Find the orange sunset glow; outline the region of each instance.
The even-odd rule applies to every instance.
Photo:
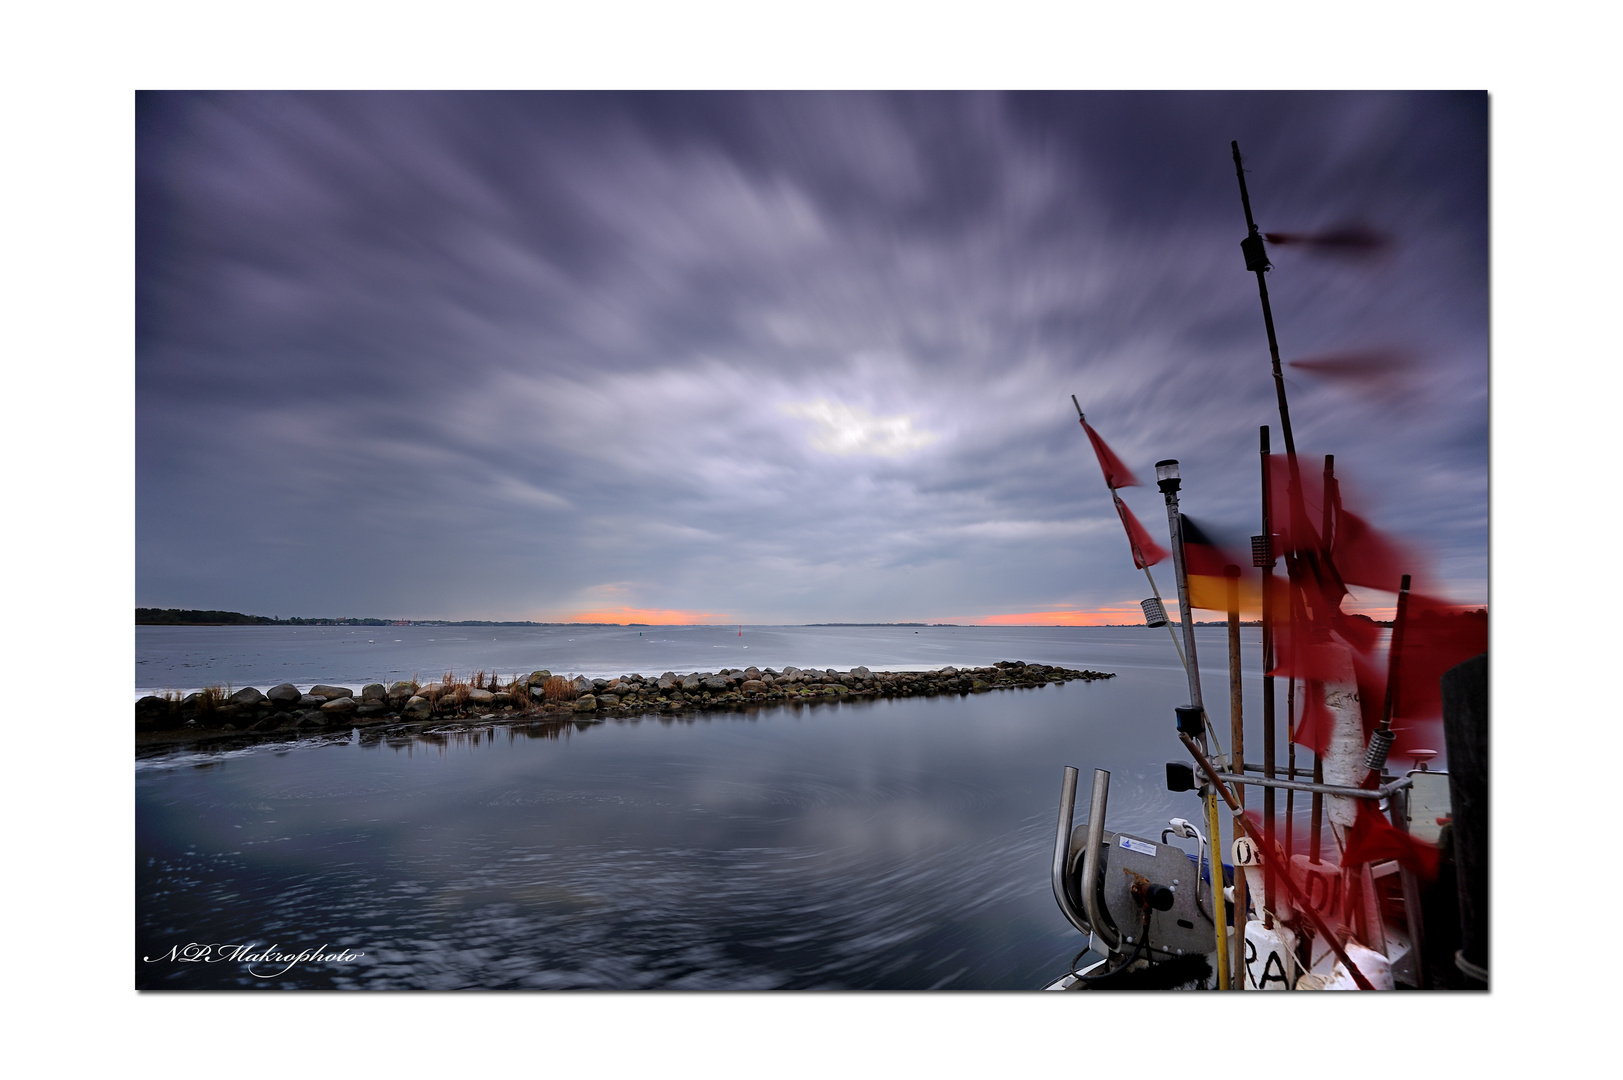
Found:
[[[961,617],[946,620],[964,625],[1083,626],[1096,626],[1141,623],[1143,619],[1142,611],[1137,605],[1118,607],[1105,607],[1090,611],[1049,611]]]
[[[574,612],[561,617],[565,622],[666,625],[690,625],[710,623],[725,624],[734,621],[725,613],[720,613],[667,609],[642,609],[621,606],[617,608]]]

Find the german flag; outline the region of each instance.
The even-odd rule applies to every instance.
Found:
[[[1228,567],[1239,569],[1238,595],[1241,616],[1258,616],[1261,609],[1261,588],[1259,576],[1250,566],[1250,559],[1238,559],[1234,553],[1213,539],[1210,532],[1185,515],[1180,515],[1190,602],[1192,607],[1227,613],[1229,609],[1229,588]]]

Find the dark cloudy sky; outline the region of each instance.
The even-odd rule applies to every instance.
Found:
[[[1265,231],[1310,232],[1358,222],[1392,238],[1376,257],[1356,259],[1278,245],[1269,284],[1284,359],[1331,362],[1286,369],[1298,447],[1309,455],[1334,454],[1350,500],[1380,527],[1427,549],[1436,586],[1461,603],[1488,598],[1488,98],[1481,93],[657,94],[144,94],[136,101],[136,603],[293,616],[793,622],[1074,618],[1131,621],[1145,591],[1068,396],[1142,478],[1165,456],[1182,460],[1186,512],[1242,536],[1258,530],[1258,425],[1279,426],[1256,287],[1238,248],[1245,229],[1228,143],[1240,140],[1257,221]],[[1159,494],[1147,486],[1124,496],[1157,536],[1166,534]],[[1346,356],[1363,357],[1361,379],[1335,376]],[[1356,589],[1371,610],[1390,599]]]

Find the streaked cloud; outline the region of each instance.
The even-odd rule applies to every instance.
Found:
[[[1187,511],[1242,536],[1257,530],[1257,427],[1279,430],[1256,290],[1237,249],[1244,228],[1227,140],[1241,141],[1260,227],[1305,235],[1364,220],[1394,240],[1377,261],[1322,257],[1309,245],[1277,246],[1270,283],[1291,400],[1297,443],[1307,455],[1329,454],[1369,520],[1428,550],[1452,597],[1481,602],[1487,586],[1487,114],[1484,94],[140,94],[137,103],[136,590],[138,604],[314,615],[553,619],[589,613],[719,613],[744,622],[933,621],[1047,612],[1132,614],[1143,588],[1069,400],[1076,393],[1094,426],[1142,476],[1163,456],[1182,460]],[[1159,536],[1159,496],[1138,488],[1123,497]],[[1402,371],[1322,360],[1401,355]]]
[[[912,416],[907,414],[884,417],[875,416],[867,411],[825,399],[819,399],[806,403],[780,404],[779,408],[785,415],[807,419],[817,425],[809,444],[817,449],[838,455],[859,454],[890,456],[904,454],[924,447],[939,439],[938,434],[914,428]]]

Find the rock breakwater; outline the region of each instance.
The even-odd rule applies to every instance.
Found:
[[[570,720],[636,713],[731,709],[762,705],[854,699],[966,694],[1113,678],[1114,674],[1015,661],[1001,661],[988,667],[945,667],[931,671],[875,672],[862,665],[849,670],[754,667],[684,674],[666,672],[657,677],[629,674],[614,679],[556,676],[544,668],[502,684],[494,677],[459,681],[452,677],[424,684],[413,681],[368,684],[359,689],[320,683],[305,691],[287,682],[267,690],[211,687],[185,696],[146,696],[135,703],[137,733],[271,733],[396,723],[474,723],[517,718]]]

